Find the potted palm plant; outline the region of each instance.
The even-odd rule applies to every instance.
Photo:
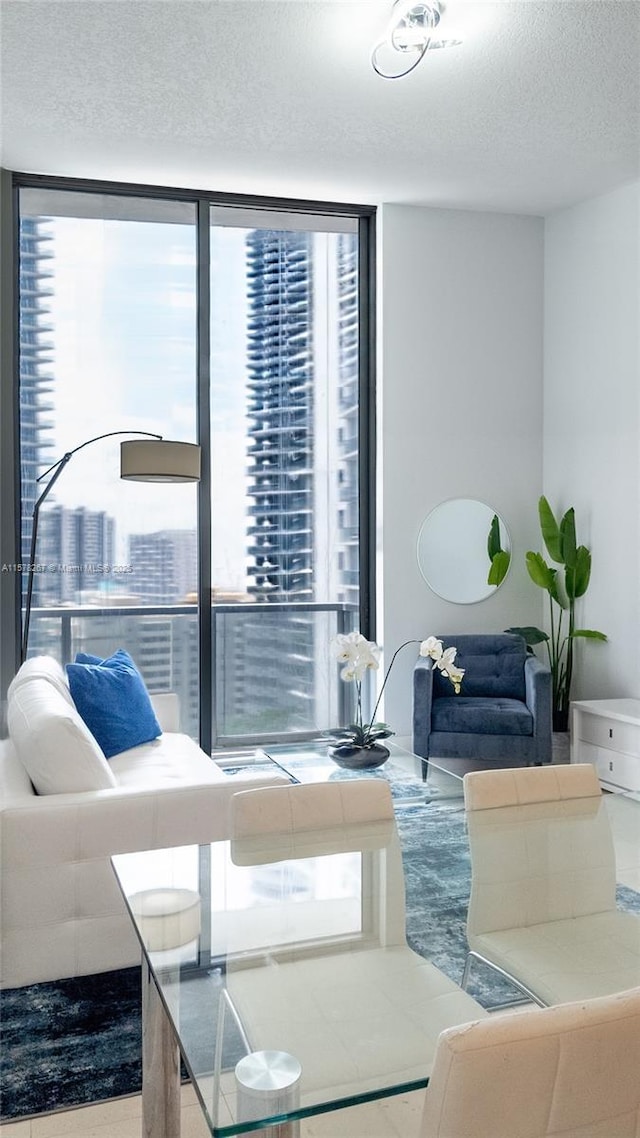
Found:
[[[550,634],[534,626],[507,629],[523,636],[529,646],[546,643],[552,677],[553,731],[567,732],[574,657],[574,645],[577,638],[605,641],[607,636],[598,630],[575,628],[575,602],[587,592],[591,571],[591,553],[585,546],[577,544],[574,507],[568,509],[560,521],[557,521],[546,497],[539,498],[539,517],[542,536],[549,558],[558,565],[559,569],[549,565],[541,553],[529,551],[526,555],[527,570],[533,582],[548,593]]]

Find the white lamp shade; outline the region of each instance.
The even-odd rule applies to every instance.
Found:
[[[143,440],[137,439],[121,442],[121,478],[130,480],[167,483],[200,481],[201,451],[197,444],[167,440]]]

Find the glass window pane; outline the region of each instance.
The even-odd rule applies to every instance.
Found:
[[[50,479],[35,480],[63,455],[93,437],[110,432],[152,433],[185,441],[196,440],[196,233],[194,204],[27,188],[20,191],[20,421],[23,561],[28,562],[34,503]],[[180,695],[184,730],[198,735],[197,588],[196,487],[129,482],[119,480],[119,437],[97,441],[75,454],[41,507],[28,655],[46,652],[65,662],[80,650],[104,657],[122,646],[135,658],[151,691],[174,690]]]
[[[197,308],[198,202],[110,193],[57,189],[54,182],[19,189],[21,560],[28,565],[35,504],[47,489],[39,518],[28,655],[45,652],[66,663],[79,649],[102,657],[124,646],[138,662],[151,692],[173,690],[180,696],[182,728],[197,739],[201,718],[207,735],[211,701],[214,741],[221,746],[315,734],[348,718],[352,689],[341,683],[328,647],[333,636],[358,626],[360,602],[359,379],[358,221],[355,217],[269,210],[260,206],[210,205],[210,311]],[[212,688],[201,692],[199,671],[197,487],[122,482],[119,478],[119,432],[155,434],[195,442],[198,422],[197,341],[209,318],[211,347],[210,423],[211,563],[212,631]],[[59,459],[68,454],[71,462],[58,472]],[[206,485],[200,503],[208,509]]]
[[[357,625],[359,601],[358,404],[358,237],[351,222],[346,233],[307,218],[307,225],[264,227],[264,215],[255,210],[253,226],[245,208],[234,227],[230,210],[213,210],[211,233],[211,325],[212,591],[215,638],[214,675],[216,727],[219,740],[321,730],[339,721],[336,670],[327,657],[330,637]]]

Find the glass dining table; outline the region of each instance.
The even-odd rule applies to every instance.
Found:
[[[246,836],[217,843],[113,856],[112,863],[143,951],[143,1132],[146,1138],[178,1138],[180,1131],[180,1081],[190,1078],[212,1138],[254,1133],[295,1138],[302,1118],[426,1087],[439,1031],[486,1015],[480,1005],[406,943],[402,857],[395,822],[372,821],[312,830],[293,843],[291,834],[271,835],[268,843]]]

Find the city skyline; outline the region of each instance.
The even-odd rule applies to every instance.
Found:
[[[223,225],[211,231],[211,596],[230,604],[214,627],[214,699],[217,730],[223,737],[326,727],[337,718],[334,670],[327,668],[329,643],[342,605],[358,606],[358,261],[356,232]],[[184,438],[195,432],[195,232],[193,224],[87,217],[47,218],[52,278],[40,277],[39,316],[43,361],[24,423],[44,427],[34,462],[43,467],[53,448],[78,446],[78,435],[131,429]],[[41,549],[52,561],[78,563],[78,572],[45,581],[35,606],[80,605],[85,613],[61,624],[66,651],[107,652],[117,637],[136,648],[138,663],[152,690],[177,690],[191,733],[196,733],[199,704],[197,613],[189,609],[197,597],[197,497],[184,488],[118,482],[116,439],[107,439],[79,452],[42,511]],[[42,615],[30,643],[45,648],[55,643],[56,625]],[[91,609],[119,607],[123,616],[90,615]],[[102,573],[95,565],[120,564],[119,574]],[[322,604],[318,611],[298,609],[300,603]]]

